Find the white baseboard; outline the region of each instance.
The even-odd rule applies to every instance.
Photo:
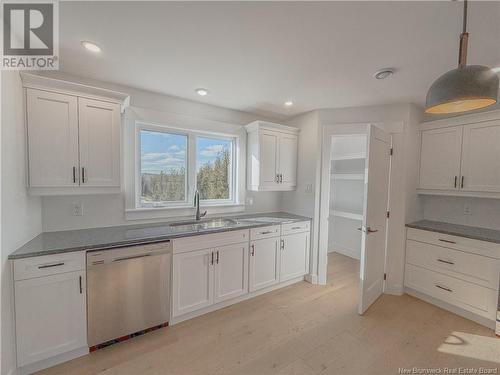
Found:
[[[7,373],[6,375],[19,375],[20,373],[18,368],[11,368]]]
[[[195,311],[171,318],[168,325],[174,325],[187,320],[206,314],[248,299],[285,287],[305,280],[306,276],[301,276],[260,290],[253,292],[251,292],[242,296],[226,301]]]
[[[401,285],[387,285],[387,283],[384,292],[384,294],[388,294],[393,295],[400,296],[404,294],[404,287]]]
[[[349,248],[335,244],[334,248],[335,249],[328,253],[334,252],[353,258],[359,260],[360,258],[360,249],[355,249]]]
[[[422,293],[408,287],[405,287],[405,291],[407,294],[420,299],[424,301],[437,306],[443,309],[464,317],[477,323],[492,329],[494,330],[496,322],[463,309]]]
[[[20,367],[16,374],[23,375],[27,375],[47,368],[52,367],[58,364],[80,357],[89,353],[89,347],[82,347],[53,357]]]
[[[312,284],[318,284],[318,275],[316,274],[309,274],[305,275],[305,280],[308,282]]]

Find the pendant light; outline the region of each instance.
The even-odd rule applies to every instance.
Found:
[[[459,62],[457,68],[446,73],[437,79],[430,88],[427,94],[425,112],[432,114],[446,114],[464,112],[487,107],[496,103],[498,94],[499,79],[496,73],[488,67],[480,65],[466,65],[467,53],[468,34],[466,29],[467,25],[467,0],[464,0],[463,21],[463,31],[460,36]]]

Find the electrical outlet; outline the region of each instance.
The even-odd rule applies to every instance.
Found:
[[[305,190],[306,193],[312,193],[313,187],[313,185],[311,184],[307,184]]]
[[[76,202],[72,204],[72,210],[73,216],[83,216],[83,206],[81,202]]]
[[[472,213],[472,209],[470,204],[468,203],[467,202],[464,206],[464,215],[471,215]]]
[[[251,197],[247,197],[246,200],[247,205],[251,205],[250,206],[254,204],[254,198],[250,196]]]

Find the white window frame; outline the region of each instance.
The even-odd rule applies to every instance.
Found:
[[[231,142],[231,159],[230,182],[230,199],[222,200],[200,200],[200,206],[209,207],[238,205],[238,178],[240,171],[238,171],[238,160],[239,156],[236,151],[238,149],[239,137],[235,135],[209,131],[189,130],[182,128],[166,125],[160,125],[136,121],[135,126],[135,171],[134,175],[135,183],[135,209],[141,210],[146,209],[170,209],[189,208],[193,207],[193,197],[197,186],[196,155],[196,143],[198,137],[213,139],[227,140]],[[162,204],[147,206],[141,206],[141,139],[140,135],[141,131],[150,131],[187,136],[186,165],[186,198],[184,201],[169,202]]]

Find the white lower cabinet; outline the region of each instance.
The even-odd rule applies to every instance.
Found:
[[[280,277],[281,282],[289,280],[303,275],[307,273],[308,265],[309,234],[308,232],[303,232],[301,233],[291,234],[282,236],[281,243],[281,254]]]
[[[213,253],[212,249],[207,249],[173,255],[173,316],[177,316],[209,306],[213,303],[214,294],[213,281]]]
[[[405,283],[406,290],[411,295],[414,291],[433,298],[432,302],[437,301],[447,303],[441,307],[453,306],[459,309],[453,312],[460,313],[465,311],[483,319],[475,319],[480,323],[484,322],[484,318],[493,326],[495,321],[499,292],[500,262],[500,245],[493,243],[410,228],[407,229],[406,252]]]
[[[81,270],[22,280],[15,281],[15,308],[17,347],[17,362],[20,367],[27,365],[87,346],[86,301],[85,271]]]
[[[214,303],[218,303],[224,301],[241,296],[248,293],[248,244],[244,243],[220,247],[215,250],[215,257],[214,278],[215,282],[214,289]]]
[[[277,284],[280,279],[280,248],[279,246],[280,240],[279,236],[278,237],[270,238],[252,241],[250,245],[249,282],[249,288],[250,292],[258,290]]]
[[[274,225],[246,230],[189,237],[174,240],[173,245],[172,324],[192,317],[241,300],[250,292],[270,290],[282,283],[298,281],[308,272],[309,262],[310,223],[307,221],[290,224]],[[205,249],[199,249],[204,246],[210,246]]]

